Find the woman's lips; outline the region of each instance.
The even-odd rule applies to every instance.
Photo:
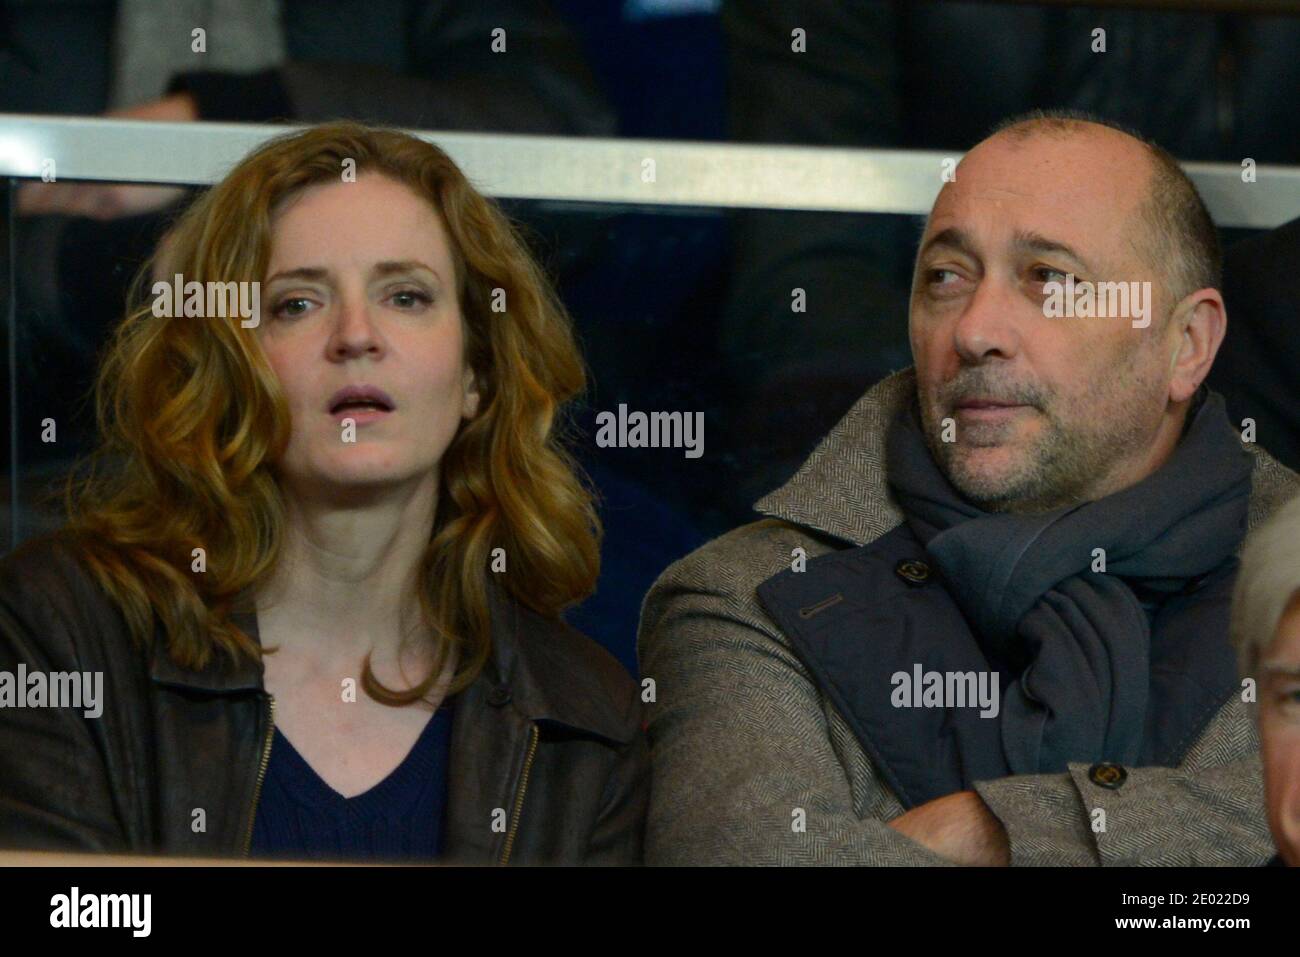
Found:
[[[377,421],[392,414],[391,410],[368,406],[344,406],[332,414],[333,419],[338,423],[342,424],[345,419],[353,419],[358,426],[369,424]]]
[[[396,408],[396,404],[388,393],[378,387],[366,384],[351,384],[337,390],[327,403],[327,410],[333,413],[345,406],[358,407],[373,407],[390,411]]]

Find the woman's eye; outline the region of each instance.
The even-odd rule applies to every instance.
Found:
[[[416,290],[402,290],[393,294],[392,298],[396,304],[404,308],[414,308],[416,302],[426,305],[432,303],[432,298],[426,293]],[[407,300],[411,302],[407,306]]]
[[[287,316],[291,318],[301,316],[305,310],[306,304],[310,301],[303,297],[290,297],[280,301],[272,311],[272,316],[281,317]],[[297,304],[302,304],[302,309],[297,308]]]

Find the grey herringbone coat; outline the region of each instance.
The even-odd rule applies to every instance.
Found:
[[[642,612],[639,647],[642,675],[655,680],[656,700],[648,710],[653,773],[646,851],[649,864],[942,864],[946,861],[887,825],[904,807],[880,777],[862,746],[756,598],[756,586],[790,566],[794,549],[803,547],[809,560],[828,551],[872,542],[904,520],[888,492],[884,472],[884,435],[892,414],[915,392],[915,373],[909,368],[878,383],[853,407],[785,486],[756,503],[768,518],[725,534],[668,568],[648,594]],[[1257,865],[1275,854],[1266,821],[1253,705],[1234,697],[1213,718],[1178,768],[1134,767],[1120,790],[1104,790],[1089,780],[1086,763],[1069,765],[1068,773],[1013,776],[977,783],[974,788],[1008,830],[1012,865]],[[1278,505],[1300,491],[1300,477],[1251,443],[1254,462],[1248,526],[1253,529]],[[1104,805],[1107,827],[1094,834],[1091,811]]]

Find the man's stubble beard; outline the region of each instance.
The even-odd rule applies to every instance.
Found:
[[[1042,427],[1009,466],[993,476],[970,463],[972,449],[961,442],[960,424],[956,442],[941,442],[940,426],[928,402],[922,405],[923,434],[933,458],[954,488],[973,504],[988,512],[1042,512],[1099,498],[1112,472],[1127,453],[1144,446],[1152,437],[1153,423],[1143,414],[1163,385],[1154,364],[1144,362],[1144,349],[1135,347],[1124,354],[1122,366],[1090,380],[1087,389],[1077,397],[1032,388],[1017,399],[1030,402]],[[971,379],[995,384],[994,377]]]

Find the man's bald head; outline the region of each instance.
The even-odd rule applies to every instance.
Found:
[[[1165,289],[1174,304],[1192,292],[1205,288],[1220,288],[1222,280],[1222,255],[1217,231],[1206,207],[1195,186],[1174,157],[1164,149],[1141,134],[1122,125],[1078,111],[1040,110],[1009,118],[998,125],[988,139],[996,136],[1024,140],[1036,136],[1065,138],[1088,132],[1088,128],[1100,126],[1134,140],[1150,163],[1147,197],[1138,209],[1142,236],[1135,243],[1156,271],[1165,277]]]
[[[1218,287],[1218,243],[1212,224],[1194,188],[1169,155],[1121,128],[1072,115],[1039,114],[1016,119],[969,151],[936,197],[918,251],[908,320],[923,426],[932,454],[954,486],[967,498],[990,510],[1042,510],[1103,496],[1132,484],[1158,468],[1176,445],[1192,398],[1204,380],[1226,329],[1226,313]],[[1062,292],[1077,309],[1062,311]]]

